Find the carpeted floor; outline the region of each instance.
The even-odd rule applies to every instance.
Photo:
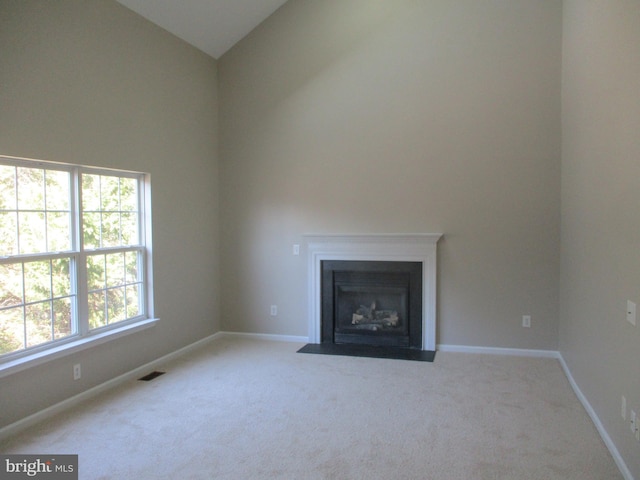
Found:
[[[218,340],[161,368],[167,373],[150,382],[132,381],[0,444],[0,453],[79,454],[79,479],[243,479],[393,479],[486,480],[493,479],[536,480],[551,479],[602,480],[623,478],[588,416],[576,397],[556,360],[439,352],[434,363],[294,353],[303,345],[229,337]]]

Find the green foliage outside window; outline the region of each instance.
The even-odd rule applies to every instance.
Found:
[[[140,245],[138,179],[124,176],[81,173],[81,209],[80,220],[83,248],[73,247],[74,215],[72,205],[73,178],[70,171],[0,164],[0,257],[6,257],[0,264],[0,355],[18,351],[67,337],[77,332],[76,314],[79,300],[87,302],[89,329],[98,328],[141,315],[140,299],[142,294],[142,285],[140,272],[141,250],[129,247]],[[86,299],[78,299],[74,279],[80,261],[86,263],[80,267],[86,269]],[[86,252],[79,257],[78,251]]]

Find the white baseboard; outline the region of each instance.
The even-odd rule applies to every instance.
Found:
[[[475,353],[501,355],[508,355],[528,357],[549,358],[558,359],[569,382],[579,400],[589,415],[625,480],[635,480],[611,438],[594,410],[576,383],[567,364],[559,351],[504,348],[484,347],[457,345],[438,345],[436,350],[444,352]]]
[[[558,357],[565,374],[571,385],[576,395],[592,420],[601,437],[606,445],[619,469],[626,480],[635,480],[615,445],[596,413],[576,383],[564,359],[560,353]]]
[[[269,334],[251,333],[235,332],[231,332],[225,331],[223,332],[219,332],[219,335],[223,337],[241,337],[255,339],[259,340],[276,341],[298,343],[309,343],[309,338],[305,336],[297,336],[285,335]]]
[[[68,409],[86,400],[98,395],[123,383],[135,378],[152,370],[161,365],[199,348],[223,335],[216,333],[148,363],[128,372],[87,390],[4,427],[0,429],[0,442],[15,434]]]
[[[511,348],[487,347],[474,346],[438,344],[436,349],[439,351],[446,352],[469,353],[482,354],[505,355],[527,357],[550,358],[560,358],[559,351],[527,349]]]

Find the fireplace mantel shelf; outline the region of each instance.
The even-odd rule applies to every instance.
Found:
[[[314,234],[304,235],[308,256],[309,336],[309,343],[321,343],[321,303],[320,299],[321,285],[321,262],[325,260],[357,260],[421,262],[423,266],[423,335],[422,350],[435,350],[436,328],[436,245],[442,234],[414,234]]]
[[[376,244],[401,243],[405,244],[410,243],[429,243],[436,244],[443,234],[439,233],[434,234],[428,233],[418,233],[396,234],[386,233],[384,234],[306,234],[303,236],[307,243],[359,243]]]

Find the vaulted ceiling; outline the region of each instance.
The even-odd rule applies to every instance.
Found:
[[[168,31],[217,59],[264,20],[284,4],[287,0],[116,0],[120,3]]]

